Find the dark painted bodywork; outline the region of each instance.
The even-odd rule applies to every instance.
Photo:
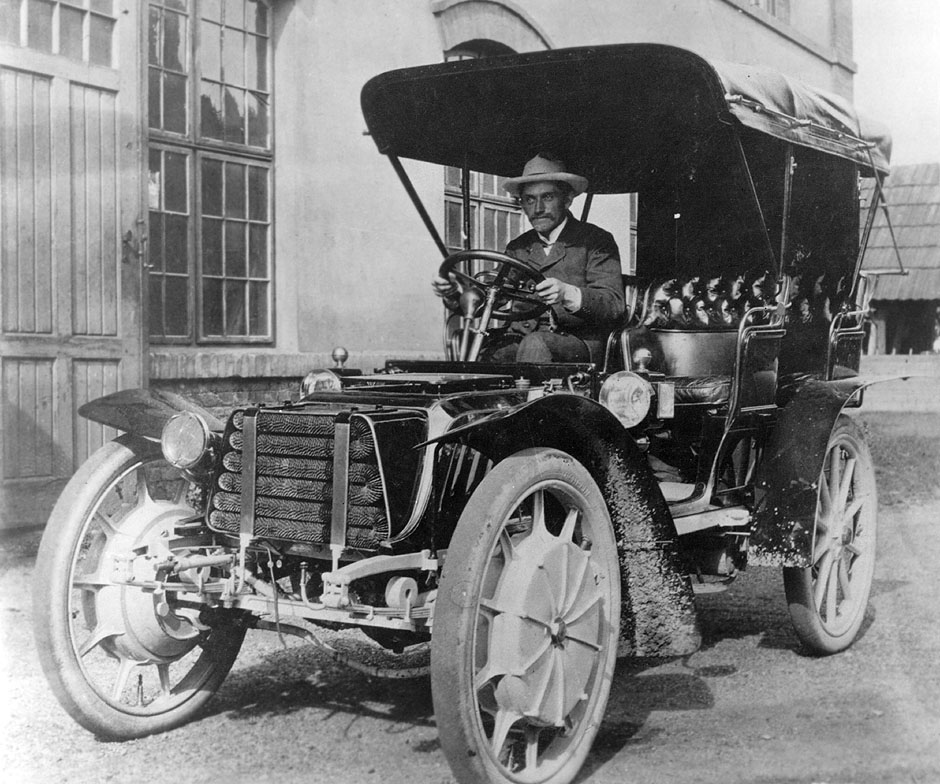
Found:
[[[827,381],[806,377],[789,378],[782,383],[780,393],[781,403],[776,424],[755,477],[755,505],[750,543],[752,560],[763,565],[806,567],[810,565],[813,547],[819,480],[829,438],[837,419],[845,407],[859,405],[863,389],[875,383],[901,380],[906,377],[856,377]]]
[[[496,462],[520,450],[539,446],[561,449],[588,468],[607,501],[618,543],[624,601],[620,644],[623,653],[646,656],[678,655],[696,650],[700,637],[687,566],[683,561],[670,513],[646,459],[630,435],[606,409],[586,395],[558,392],[527,401],[528,390],[515,389],[511,375],[492,375],[485,384],[477,366],[476,389],[449,395],[446,383],[426,376],[442,369],[441,363],[402,363],[420,371],[420,381],[406,373],[393,373],[378,379],[374,388],[358,387],[339,394],[318,395],[291,405],[263,410],[288,414],[344,409],[394,422],[398,411],[420,412],[424,420],[430,407],[439,405],[449,416],[452,427],[416,448],[429,450],[434,444],[463,443]],[[158,438],[164,422],[179,410],[199,410],[191,404],[142,389],[98,400],[84,408],[87,417],[150,438]],[[391,524],[399,525],[404,515],[403,499],[414,500],[415,455],[393,455],[387,439],[379,439],[388,462],[394,466],[407,465],[408,478],[399,476],[390,496],[398,514]],[[595,376],[590,366],[527,368],[516,368],[536,379],[559,378],[561,371]],[[275,529],[294,539],[297,523]],[[460,373],[453,375],[454,386],[466,388],[467,379]],[[213,419],[213,429],[233,431]],[[413,446],[417,440],[410,425],[408,440]],[[355,543],[374,550],[364,537]],[[329,528],[327,520],[314,526],[318,529]],[[237,533],[237,527],[216,529]],[[398,544],[398,549],[407,549],[407,541]],[[415,531],[419,541],[427,532]]]
[[[203,417],[210,429],[215,432],[221,432],[226,424],[209,411],[180,395],[165,391],[146,389],[131,389],[110,394],[84,404],[78,410],[79,415],[92,421],[153,440],[160,440],[165,423],[174,415],[186,411],[196,413]]]
[[[681,655],[695,651],[701,640],[687,565],[680,555],[677,535],[669,510],[646,458],[632,438],[608,410],[586,397],[564,393],[543,397],[447,433],[441,441],[462,441],[497,461],[523,449],[540,446],[559,449],[571,455],[589,470],[607,501],[618,544],[622,585],[621,652],[639,656]]]

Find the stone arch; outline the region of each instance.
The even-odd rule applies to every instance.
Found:
[[[468,42],[489,41],[498,43],[516,52],[537,51],[553,48],[548,36],[526,11],[510,0],[433,0],[432,11],[437,20],[443,43],[442,49],[446,52],[453,50]]]

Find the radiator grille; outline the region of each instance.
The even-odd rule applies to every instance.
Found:
[[[333,503],[333,466],[335,414],[273,409],[262,409],[258,412],[254,480],[255,485],[254,532],[257,537],[321,544],[329,544]],[[347,523],[347,545],[372,550],[389,534],[382,479],[372,432],[364,419],[353,416],[350,430]],[[209,507],[209,526],[217,531],[238,534],[241,523],[244,455],[243,410],[232,413],[223,438],[221,470],[215,481]]]

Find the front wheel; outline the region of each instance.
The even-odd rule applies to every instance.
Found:
[[[433,703],[441,744],[459,782],[524,782],[554,784],[572,781],[585,760],[604,714],[616,659],[620,606],[620,585],[616,541],[605,501],[588,471],[569,455],[552,449],[528,449],[502,461],[487,475],[466,506],[449,547],[435,609],[431,659]]]
[[[820,478],[811,566],[784,568],[784,584],[792,622],[801,641],[813,654],[826,655],[844,650],[855,640],[864,618],[873,579],[875,560],[877,512],[876,484],[872,458],[861,431],[852,419],[840,415],[830,436]]]
[[[187,483],[161,458],[159,445],[125,435],[96,451],[69,482],[53,510],[38,553],[34,589],[35,636],[41,665],[59,702],[77,722],[101,738],[128,739],[165,731],[189,720],[215,692],[233,664],[245,633],[237,627],[208,628],[199,621],[198,608],[179,606],[170,591],[165,596],[125,584],[115,576],[123,559],[157,541],[166,541],[175,524],[195,513],[186,501]]]

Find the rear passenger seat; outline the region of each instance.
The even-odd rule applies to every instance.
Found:
[[[637,313],[633,320],[634,326],[623,336],[623,349],[632,356],[627,358],[627,367],[637,349],[645,348],[650,351],[649,370],[665,374],[667,380],[675,385],[675,404],[719,406],[729,401],[734,370],[738,324],[746,308],[752,303],[744,294],[744,277],[727,278],[695,276],[691,278],[671,278],[654,280],[645,286],[637,286]]]

